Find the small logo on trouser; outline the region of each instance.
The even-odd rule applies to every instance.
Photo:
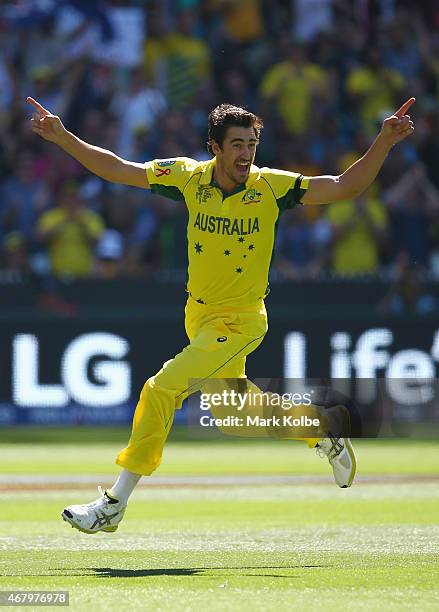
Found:
[[[227,338],[226,336],[222,336],[217,338],[217,342],[224,342],[228,339]]]

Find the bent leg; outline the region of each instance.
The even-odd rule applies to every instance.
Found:
[[[131,436],[127,447],[119,453],[116,463],[128,470],[137,474],[150,475],[160,464],[164,445],[172,424],[175,407],[179,408],[186,397],[201,387],[204,380],[220,375],[236,361],[238,367],[242,370],[244,357],[259,345],[265,334],[265,328],[256,326],[254,335],[232,332],[220,318],[200,328],[194,340],[173,359],[165,363],[160,371],[154,376],[147,380],[142,390],[135,412]]]
[[[240,424],[226,425],[219,425],[218,429],[224,434],[239,437],[264,438],[268,437],[273,438],[305,441],[310,448],[314,448],[321,439],[327,435],[328,425],[326,417],[318,406],[301,404],[287,409],[278,404],[279,395],[262,391],[250,380],[242,377],[238,369],[231,366],[223,374],[224,378],[211,379],[203,387],[203,393],[222,395],[225,390],[229,398],[227,404],[213,405],[209,408],[213,416],[218,419],[223,419],[227,417],[236,417],[240,418]],[[319,420],[320,427],[307,427],[293,426],[291,422],[302,417]],[[232,405],[231,396],[232,390],[235,394],[236,403]],[[284,422],[284,417],[288,417]]]

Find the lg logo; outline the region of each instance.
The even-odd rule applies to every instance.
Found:
[[[115,334],[98,332],[85,334],[76,338],[67,346],[61,359],[60,370],[61,384],[40,384],[39,377],[40,350],[38,338],[31,334],[19,334],[14,337],[12,349],[12,383],[13,401],[20,407],[44,406],[51,407],[63,407],[73,401],[86,406],[103,406],[120,405],[129,399],[131,391],[131,372],[129,363],[123,360],[129,350],[129,344],[125,339]],[[92,376],[96,382],[92,382],[87,375],[90,367]],[[95,363],[89,364],[93,358]]]

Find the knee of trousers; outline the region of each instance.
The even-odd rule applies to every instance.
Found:
[[[175,408],[178,407],[178,396],[181,391],[165,387],[157,383],[156,377],[152,377],[145,382],[142,389],[139,400],[138,405],[136,409],[135,420],[139,418],[144,419],[153,419],[157,425],[162,424],[165,430],[174,413]]]
[[[158,373],[148,379],[144,385],[140,396],[142,400],[149,401],[157,399],[161,402],[167,402],[171,403],[173,408],[181,408],[183,400],[187,397],[189,389],[187,388],[189,384],[189,379],[185,381],[187,386],[182,385],[183,380],[173,380],[162,368]]]

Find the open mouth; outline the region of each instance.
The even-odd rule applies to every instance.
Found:
[[[237,169],[240,174],[247,174],[249,170],[250,166],[250,162],[236,162],[235,165]]]

